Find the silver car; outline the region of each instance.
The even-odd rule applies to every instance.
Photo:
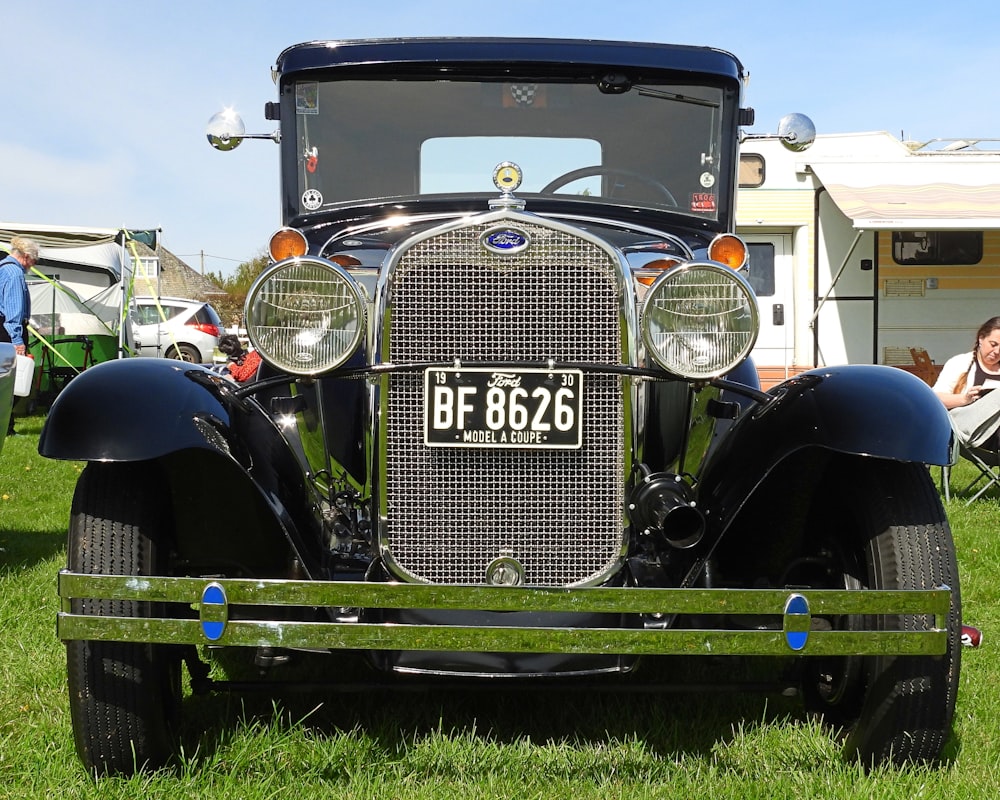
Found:
[[[207,302],[180,298],[143,296],[136,298],[136,324],[134,329],[139,349],[139,354],[143,356],[159,356],[197,363],[211,362],[223,328],[221,320],[215,309]]]

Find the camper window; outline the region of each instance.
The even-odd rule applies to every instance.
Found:
[[[981,231],[894,231],[892,235],[892,249],[894,262],[901,265],[967,265],[979,263],[982,259],[983,247],[983,235]]]
[[[740,157],[738,174],[739,188],[757,188],[764,184],[765,177],[765,163],[763,157],[757,154],[742,154]]]
[[[775,295],[775,248],[773,243],[761,242],[748,243],[748,263],[746,269],[746,275],[757,297],[769,297]]]

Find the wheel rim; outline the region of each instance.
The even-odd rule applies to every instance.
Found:
[[[818,704],[817,710],[824,713],[843,708],[859,698],[863,682],[864,668],[864,658],[860,656],[832,656],[807,660],[802,682],[804,692]],[[854,591],[866,588],[853,571],[857,572],[857,565],[849,562],[842,548],[834,543],[824,547],[818,562],[827,564],[824,579],[812,582],[816,588],[844,589]],[[825,620],[831,630],[851,630],[859,627],[857,615],[847,615]],[[851,709],[844,708],[850,714]]]

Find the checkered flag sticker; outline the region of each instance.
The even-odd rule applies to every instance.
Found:
[[[509,88],[511,96],[517,106],[528,106],[533,105],[538,88],[536,84],[511,84]]]

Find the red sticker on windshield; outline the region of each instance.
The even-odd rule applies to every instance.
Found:
[[[693,193],[691,196],[691,211],[717,211],[715,194],[710,193]]]

